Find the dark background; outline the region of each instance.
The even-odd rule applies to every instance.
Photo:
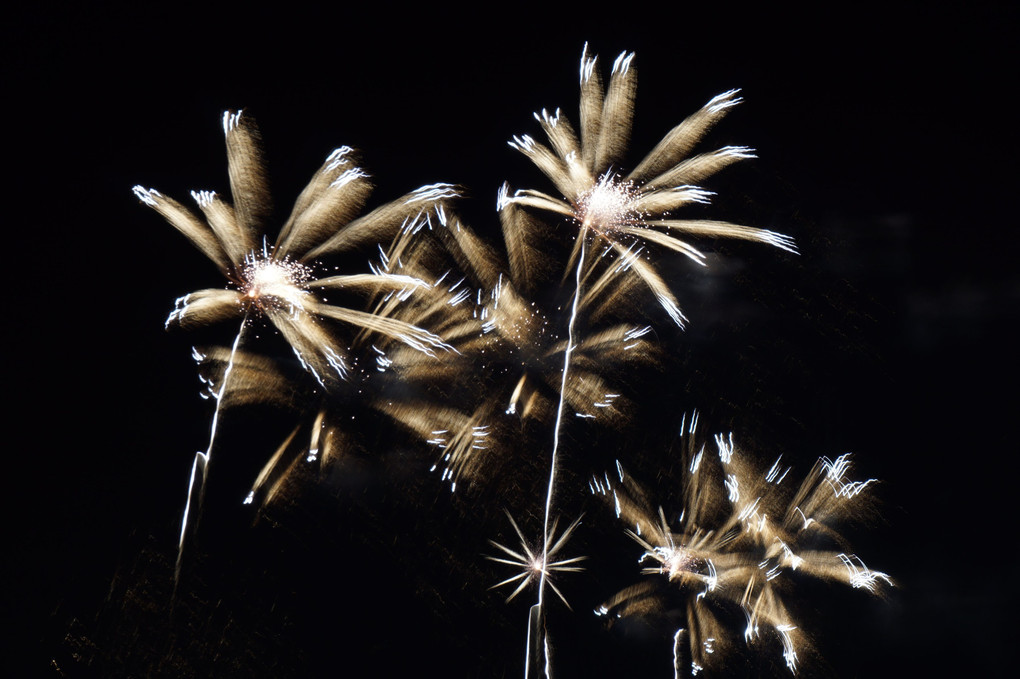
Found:
[[[816,456],[855,452],[857,477],[880,477],[881,516],[849,532],[860,556],[898,581],[887,600],[806,583],[800,606],[823,658],[814,668],[822,676],[1006,675],[1007,616],[1016,608],[1013,507],[1016,398],[1014,349],[1020,281],[1016,266],[1015,179],[1015,10],[992,5],[880,10],[847,3],[807,11],[622,7],[613,10],[498,7],[496,17],[431,9],[225,9],[56,7],[8,12],[3,43],[8,220],[8,403],[7,556],[3,606],[11,676],[478,676],[520,676],[527,596],[508,604],[488,589],[504,572],[483,559],[489,537],[510,540],[499,489],[451,498],[421,455],[390,450],[351,464],[346,481],[312,487],[290,509],[256,525],[238,499],[287,424],[261,412],[229,421],[192,559],[171,611],[176,536],[192,454],[207,443],[210,406],[198,398],[188,332],[162,330],[175,297],[220,282],[214,268],[129,192],[138,182],[183,200],[190,189],[228,189],[219,116],[224,108],[244,108],[260,121],[275,198],[284,211],[331,149],[344,143],[360,149],[377,186],[373,206],[425,183],[448,180],[468,188],[462,212],[479,232],[494,235],[496,187],[545,186],[536,169],[504,143],[512,134],[541,134],[530,113],[559,106],[576,122],[578,56],[586,39],[605,69],[620,50],[635,50],[639,83],[631,162],[714,94],[740,86],[745,99],[707,143],[753,145],[760,157],[711,182],[720,216],[791,234],[802,255],[728,244],[709,275],[678,262],[671,280],[692,325],[684,335],[661,328],[669,373],[632,391],[657,393],[628,435],[602,443],[647,467],[668,460],[681,413],[699,407],[704,432],[730,431],[767,457],[782,451],[803,475]],[[593,504],[575,549],[607,564],[565,584],[575,610],[551,613],[556,676],[671,676],[668,640],[651,630],[606,631],[590,610],[636,578],[634,548]],[[781,674],[770,655],[734,660],[733,675]],[[576,429],[576,450],[595,445]]]

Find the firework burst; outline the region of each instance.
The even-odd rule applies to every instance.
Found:
[[[518,282],[506,265],[505,257],[454,215],[440,209],[431,229],[424,229],[412,239],[400,239],[383,258],[378,268],[432,282],[430,290],[416,293],[408,303],[393,307],[393,313],[408,322],[433,329],[456,349],[439,363],[399,345],[385,351],[394,368],[412,384],[430,382],[446,403],[461,412],[459,428],[437,430],[430,442],[440,449],[444,479],[494,477],[521,446],[520,439],[527,421],[551,423],[561,396],[577,417],[617,427],[626,421],[632,406],[623,387],[613,381],[625,368],[654,363],[660,355],[646,338],[651,328],[633,324],[586,322],[569,344],[556,327],[563,321],[562,311],[544,298],[529,299],[518,291]],[[611,307],[614,295],[623,294],[615,285],[605,285],[580,312]],[[567,380],[562,379],[562,370],[567,347],[571,346],[572,368]],[[435,403],[418,407],[419,414],[437,408]],[[393,303],[390,299],[375,310],[380,314]],[[592,314],[600,320],[606,313]]]
[[[653,363],[660,357],[654,346],[645,340],[650,327],[631,323],[600,323],[606,309],[626,300],[626,290],[606,284],[595,293],[584,296],[571,316],[581,320],[571,343],[558,327],[565,320],[562,307],[552,309],[526,297],[520,290],[531,288],[530,282],[518,280],[511,271],[476,258],[467,259],[471,275],[483,286],[478,313],[488,342],[485,348],[487,366],[500,376],[509,378],[506,383],[510,390],[498,389],[502,409],[508,414],[545,421],[552,419],[557,400],[563,398],[578,417],[593,419],[597,417],[610,425],[620,425],[625,421],[629,402],[609,377],[623,368]],[[571,355],[571,372],[565,381],[562,376],[564,359],[569,347]],[[466,227],[456,224],[460,242],[474,237]]]
[[[347,146],[333,151],[300,196],[272,247],[263,234],[271,207],[257,129],[252,118],[229,110],[223,117],[233,206],[212,191],[195,191],[191,194],[204,216],[204,221],[182,205],[156,190],[135,186],[134,193],[142,202],[156,210],[215,263],[231,284],[231,288],[198,290],[179,299],[166,324],[199,325],[256,314],[266,317],[288,342],[303,365],[325,386],[345,376],[348,368],[344,349],[324,322],[338,321],[392,336],[425,353],[449,348],[438,335],[402,321],[329,304],[311,290],[393,291],[400,293],[428,286],[421,280],[381,273],[315,277],[315,259],[375,241],[392,239],[402,227],[427,218],[436,205],[456,194],[451,185],[430,185],[419,189],[360,218],[355,218],[372,190],[366,173],[358,166],[356,153]]]
[[[731,238],[761,242],[796,253],[792,239],[772,231],[713,220],[675,219],[672,213],[694,203],[708,203],[713,194],[695,184],[737,161],[754,157],[752,148],[728,146],[706,154],[690,155],[698,140],[741,100],[734,89],[710,100],[704,107],[671,130],[643,161],[625,175],[614,169],[622,159],[630,135],[637,75],[631,65],[633,53],[622,53],[614,62],[607,90],[604,94],[594,55],[588,56],[587,45],[581,57],[580,137],[558,110],[552,114],[545,110],[535,116],[549,140],[551,149],[527,135],[516,136],[509,144],[527,156],[550,179],[563,198],[532,189],[518,190],[512,196],[504,185],[499,208],[505,230],[534,237],[544,229],[542,222],[520,208],[553,214],[574,223],[581,231],[570,262],[579,256],[581,242],[592,233],[618,256],[614,274],[633,273],[649,288],[672,319],[681,326],[685,319],[675,298],[657,271],[640,256],[645,244],[653,244],[680,253],[704,266],[706,255],[678,235]],[[540,256],[529,248],[519,247],[512,251],[512,266],[522,270],[540,267]],[[595,266],[601,259],[601,255],[584,266]]]
[[[801,575],[839,582],[877,594],[893,583],[887,574],[869,569],[856,555],[848,554],[846,542],[837,530],[838,524],[858,518],[870,510],[865,490],[873,481],[848,481],[849,455],[832,461],[822,457],[798,489],[790,493],[783,484],[790,468],[783,468],[779,458],[764,475],[742,459],[730,436],[715,436],[715,454],[695,444],[696,414],[688,428],[680,517],[672,525],[661,507],[655,512],[643,489],[618,466],[615,479],[607,475],[592,480],[592,490],[610,500],[617,516],[630,526],[626,532],[643,550],[638,560],[649,578],[616,594],[597,611],[613,620],[628,616],[665,617],[671,606],[680,606],[683,622],[674,639],[687,638],[686,650],[676,647],[677,671],[694,672],[719,663],[735,645],[736,610],[743,613],[743,640],[752,645],[767,635],[778,640],[785,665],[794,673],[810,643],[786,603]],[[841,548],[828,550],[814,548],[820,542],[835,543]]]

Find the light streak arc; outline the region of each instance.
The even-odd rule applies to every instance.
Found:
[[[200,496],[199,507],[201,507],[201,498],[204,494],[211,454],[217,433],[220,414],[228,380],[234,364],[234,360],[248,321],[247,312],[242,320],[237,334],[232,345],[230,357],[219,389],[216,395],[217,404],[211,421],[209,442],[205,452],[197,452],[193,461],[185,506],[183,513],[174,576],[175,590],[179,581],[182,562],[184,543],[188,527],[191,504],[193,494],[197,468],[201,464],[202,475],[199,491]]]
[[[557,467],[557,460],[561,428],[570,360],[574,344],[574,326],[577,314],[581,288],[581,275],[586,255],[586,242],[587,228],[582,228],[580,234],[581,248],[575,275],[575,292],[568,324],[567,345],[564,354],[564,359],[554,432],[554,438],[550,464],[550,470],[544,511],[542,564],[547,564],[549,548],[549,524]],[[537,605],[540,615],[543,611],[545,586],[547,577],[546,569],[543,569],[539,580]],[[529,677],[529,664],[526,660],[525,679]],[[546,675],[549,676],[549,659],[546,655]],[[529,631],[529,644],[532,642]]]

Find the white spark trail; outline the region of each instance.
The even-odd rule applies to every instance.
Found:
[[[538,634],[541,623],[541,603],[537,603],[529,609],[529,620],[528,631],[526,641],[525,670],[525,679],[531,679],[531,664],[535,641],[533,639],[533,634]]]
[[[675,634],[673,640],[674,679],[680,679],[682,656],[682,640],[685,630],[684,628],[679,628]]]
[[[578,309],[581,287],[581,276],[586,254],[586,229],[582,229],[578,237],[581,239],[581,248],[575,273],[575,293],[568,323],[567,344],[564,354],[564,360],[554,433],[554,443],[551,455],[550,469],[544,513],[542,563],[546,564],[548,560],[549,542],[549,527],[552,499],[557,468],[557,458],[565,400],[564,396],[567,384],[570,360],[574,344],[574,326]],[[537,607],[540,613],[544,604],[544,594],[547,576],[544,568],[539,579]],[[528,663],[524,677],[528,677]],[[548,656],[546,659],[548,671]]]
[[[201,504],[201,497],[204,493],[210,459],[218,428],[219,417],[227,383],[234,364],[235,356],[245,330],[248,318],[247,313],[242,320],[241,325],[233,342],[228,363],[225,369],[220,387],[215,396],[217,403],[211,422],[209,443],[205,452],[197,452],[192,466],[186,502],[183,514],[174,576],[175,588],[179,580],[183,554],[183,548],[188,526],[192,498],[194,491],[197,468],[201,465],[202,477],[199,491]]]

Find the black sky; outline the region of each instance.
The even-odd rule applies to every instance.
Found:
[[[466,187],[463,215],[480,233],[495,234],[495,192],[505,179],[517,187],[538,183],[537,172],[504,142],[516,133],[540,134],[531,112],[548,107],[576,119],[578,57],[585,42],[607,62],[623,49],[634,50],[639,79],[632,160],[715,94],[739,86],[746,101],[713,132],[716,143],[753,145],[760,157],[710,186],[724,215],[793,235],[801,256],[733,246],[710,278],[676,268],[690,331],[661,334],[673,355],[670,374],[647,388],[668,394],[648,406],[631,441],[645,463],[667,453],[680,412],[699,407],[709,431],[747,432],[763,450],[786,452],[804,473],[814,456],[854,452],[859,475],[880,477],[881,518],[849,533],[866,562],[895,576],[899,586],[885,602],[817,587],[804,607],[825,661],[818,673],[833,676],[990,675],[1005,671],[1008,616],[1016,605],[1010,514],[1017,408],[1014,352],[1020,283],[1016,263],[1014,110],[1008,93],[1015,74],[1016,10],[989,5],[871,11],[851,4],[792,10],[685,9],[676,3],[665,13],[634,7],[631,14],[499,7],[496,18],[454,11],[283,7],[271,9],[57,7],[9,12],[4,43],[11,252],[8,323],[12,436],[6,602],[11,676],[138,676],[158,670],[168,676],[391,676],[431,672],[455,676],[518,676],[526,607],[485,589],[502,577],[480,558],[492,530],[506,531],[501,506],[464,507],[422,470],[427,461],[395,451],[352,466],[352,480],[315,492],[272,523],[258,524],[235,501],[270,447],[239,418],[210,491],[188,590],[170,619],[168,577],[191,455],[205,444],[210,410],[198,393],[188,333],[162,329],[175,297],[220,282],[214,268],[130,193],[137,183],[183,199],[189,189],[227,189],[220,113],[243,107],[260,121],[277,208],[285,211],[330,149],[345,144],[361,149],[379,204],[422,184],[448,180]],[[606,632],[589,611],[631,577],[612,565],[575,589],[575,613],[557,612],[549,623],[560,640],[556,676],[671,676],[660,638]],[[600,551],[632,550],[626,540],[592,532]],[[752,659],[733,673],[771,676]]]

